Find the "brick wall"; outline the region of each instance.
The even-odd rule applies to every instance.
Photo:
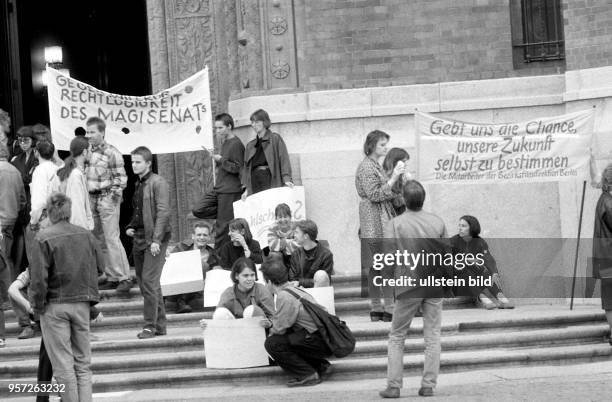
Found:
[[[447,81],[471,80],[557,73],[559,69],[547,63],[535,63],[527,68],[514,69],[512,55],[509,0],[323,0],[311,1],[305,0],[304,5],[304,15],[301,19],[305,25],[304,38],[297,38],[302,82],[306,90],[331,89],[429,83]]]
[[[567,69],[571,70],[607,66],[612,65],[612,2],[608,0],[563,0],[565,33]]]

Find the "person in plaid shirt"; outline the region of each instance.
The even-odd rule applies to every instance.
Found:
[[[100,243],[105,255],[105,269],[107,281],[100,285],[100,289],[116,289],[118,293],[128,295],[132,284],[129,278],[129,265],[125,250],[120,240],[119,216],[123,190],[126,186],[127,180],[122,154],[113,146],[107,143],[104,138],[106,125],[104,121],[97,117],[90,117],[86,122],[86,136],[91,146],[90,156],[86,166],[86,173],[87,183],[95,225],[94,234]]]

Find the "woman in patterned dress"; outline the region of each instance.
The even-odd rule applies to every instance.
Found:
[[[361,249],[362,274],[368,273],[368,287],[371,306],[370,317],[372,321],[392,321],[393,299],[392,289],[388,287],[382,288],[373,285],[373,276],[381,274],[385,277],[392,277],[393,273],[387,270],[377,271],[372,270],[372,254],[382,252],[383,224],[395,216],[392,200],[399,194],[394,190],[394,186],[405,170],[405,163],[397,163],[389,178],[384,172],[379,160],[387,154],[387,146],[390,136],[381,130],[374,130],[367,135],[364,145],[364,151],[365,157],[357,169],[355,181],[357,192],[360,198],[359,206]],[[384,304],[380,302],[382,297]]]

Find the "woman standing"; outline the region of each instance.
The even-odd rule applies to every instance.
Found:
[[[391,148],[385,156],[382,166],[387,177],[391,177],[394,169],[399,162],[403,163],[405,167],[409,159],[409,155],[408,152],[401,148]],[[402,175],[400,180],[397,180],[393,187],[393,192],[399,193],[393,201],[392,201],[396,216],[398,216],[406,210],[405,200],[401,194],[404,183],[412,178],[406,169]]]
[[[612,164],[606,167],[602,175],[602,191],[596,207],[595,216],[593,240],[593,277],[596,279],[601,279],[601,299],[606,318],[610,327],[612,328],[612,194]],[[609,338],[609,342],[612,346],[612,338]]]
[[[376,272],[372,268],[372,254],[381,252],[381,240],[383,236],[383,224],[395,216],[395,212],[392,202],[398,195],[396,184],[405,170],[404,162],[398,162],[388,178],[378,160],[387,154],[387,146],[390,136],[381,130],[374,130],[367,135],[364,145],[364,151],[365,157],[357,169],[355,181],[357,192],[360,198],[359,206],[362,270],[368,273],[369,294],[371,305],[370,317],[372,321],[392,321],[393,297],[392,291],[389,287],[381,288],[373,285],[373,278]],[[383,270],[383,274],[392,276],[391,272]],[[381,296],[384,300],[384,306],[381,302]]]
[[[70,223],[84,228],[88,230],[93,230],[94,224],[84,171],[85,167],[85,163],[88,153],[89,143],[87,139],[83,137],[75,137],[70,144],[70,151],[71,155],[66,159],[64,167],[60,168],[57,173],[52,182],[52,191],[58,191],[63,193],[72,200]]]
[[[465,254],[480,255],[485,263],[480,265],[475,264],[471,265],[467,265],[459,271],[458,277],[465,279],[467,284],[469,279],[479,277],[484,278],[491,282],[491,286],[466,287],[470,296],[477,297],[482,306],[488,310],[496,308],[510,309],[514,308],[514,304],[502,293],[498,270],[495,260],[489,251],[486,241],[479,236],[481,229],[479,221],[474,217],[469,215],[461,216],[458,226],[458,234],[454,236],[450,239],[452,249],[454,254]]]
[[[244,172],[242,176],[243,185],[246,189],[242,196],[243,200],[247,195],[251,195],[261,191],[283,186],[293,187],[291,167],[286,146],[282,138],[279,134],[275,133],[270,130],[271,122],[268,113],[260,108],[252,114],[250,118],[252,128],[256,135],[255,139],[246,144]]]

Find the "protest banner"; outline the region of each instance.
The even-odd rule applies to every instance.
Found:
[[[233,320],[208,320],[204,336],[204,344],[207,368],[218,368],[223,369],[265,366],[269,364],[268,355],[264,346],[266,336],[264,328],[259,325],[261,318],[244,318]]]
[[[65,75],[52,68],[47,67],[50,122],[54,145],[61,150],[68,150],[70,142],[75,136],[74,130],[78,127],[85,127],[86,120],[90,117],[99,117],[106,122],[105,140],[127,155],[138,146],[146,146],[155,154],[172,153],[201,150],[203,146],[211,149],[213,145],[208,67],[171,88],[150,96],[134,96],[113,94],[103,91]]]
[[[160,282],[162,290],[162,295],[167,296],[202,291],[204,287],[203,275],[200,254],[199,250],[189,250],[191,251],[179,252],[170,254],[166,259],[161,275]]]
[[[281,203],[285,203],[290,207],[293,221],[302,220],[306,218],[304,190],[303,186],[294,186],[293,188],[285,187],[275,188],[257,193],[248,197],[245,201],[239,200],[233,203],[234,217],[247,219],[253,238],[259,242],[262,249],[268,246],[268,237],[269,228],[275,223],[275,216],[274,211],[277,205]]]
[[[221,294],[229,287],[233,286],[234,284],[230,277],[231,272],[223,269],[213,269],[206,272],[206,280],[204,284],[204,307],[216,307],[220,299]]]
[[[323,287],[305,288],[303,289],[313,297],[317,303],[325,307],[328,313],[335,315],[334,289],[331,285],[327,287]]]
[[[594,114],[593,109],[559,116],[533,119],[517,123],[493,124],[471,123],[447,119],[420,112],[416,113],[416,130],[418,141],[418,177],[421,182],[436,183],[538,182],[542,181],[577,180],[586,180],[589,176],[589,167]]]

